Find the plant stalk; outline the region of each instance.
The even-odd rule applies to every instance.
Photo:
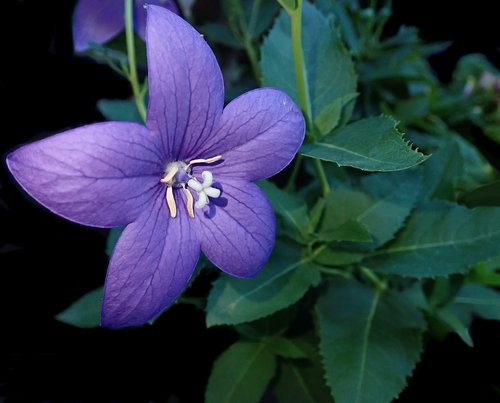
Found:
[[[134,98],[138,112],[144,122],[146,121],[146,110],[138,79],[136,59],[134,39],[133,20],[133,0],[125,0],[125,28],[127,51],[129,63],[128,76],[133,92]]]

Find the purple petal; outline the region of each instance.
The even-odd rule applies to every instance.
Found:
[[[145,40],[146,25],[147,13],[145,5],[148,4],[155,5],[163,7],[176,14],[180,16],[180,12],[174,0],[135,0],[134,19],[134,26],[136,31],[141,38]]]
[[[135,220],[147,204],[151,203],[151,197],[160,185],[159,180],[163,172],[162,156],[152,140],[153,136],[145,127],[134,123],[118,122],[107,122],[77,128],[22,147],[7,156],[7,164],[14,177],[33,198],[53,212],[73,221],[86,225],[108,227],[125,225]]]
[[[120,0],[80,0],[76,6],[73,19],[73,32],[74,46],[77,51],[84,51],[88,49],[90,41],[101,44],[106,42],[115,36],[124,29],[124,1]]]
[[[180,17],[158,6],[148,6],[147,47],[148,55],[150,100],[146,125],[151,129],[160,133],[164,143],[164,148],[170,159],[189,159],[198,157],[197,149],[207,141],[214,127],[219,121],[223,107],[223,82],[221,72],[214,55],[201,35]]]
[[[275,240],[275,220],[272,208],[265,195],[255,184],[247,182],[234,180],[226,180],[221,184],[222,192],[220,197],[212,200],[204,212],[196,211],[195,221],[197,234],[200,241],[202,250],[210,261],[226,273],[239,277],[252,277],[256,275],[267,261],[272,250]]]
[[[246,93],[232,101],[225,109],[218,129],[202,147],[200,153],[205,158],[216,155],[222,155],[223,162],[210,168],[215,178],[225,177],[238,178],[252,181],[269,177],[276,174],[289,164],[297,152],[303,141],[305,133],[305,123],[302,113],[289,96],[283,92],[275,89],[265,88],[251,91]]]
[[[113,254],[107,274],[102,311],[102,326],[114,328],[141,325],[153,318],[173,302],[186,286],[195,268],[200,252],[200,247],[193,230],[191,220],[185,212],[185,206],[180,191],[176,191],[176,199],[179,210],[176,218],[171,219],[165,200],[164,190],[157,192],[156,200],[152,208],[142,214],[137,221],[127,226],[120,238]]]

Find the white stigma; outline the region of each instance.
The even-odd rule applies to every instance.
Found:
[[[193,178],[188,181],[188,186],[192,189],[197,192],[198,196],[198,200],[196,201],[195,206],[198,210],[204,207],[209,203],[209,198],[218,198],[222,192],[220,190],[211,186],[213,183],[213,174],[209,171],[203,171],[202,174],[203,182],[201,183]]]

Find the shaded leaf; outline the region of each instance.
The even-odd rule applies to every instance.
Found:
[[[276,369],[276,360],[273,354],[269,350],[266,344],[261,343],[237,342],[224,352],[216,360],[208,381],[205,398],[205,403],[258,403],[265,391],[268,384],[275,373]]]
[[[316,257],[315,262],[321,265],[328,266],[340,266],[347,265],[359,262],[364,258],[364,254],[360,253],[332,249],[328,247],[323,249]]]
[[[274,387],[274,392],[280,403],[296,402],[305,403],[328,403],[333,402],[328,388],[324,380],[324,374],[319,355],[315,346],[307,343],[307,360],[281,360],[280,365],[279,375]]]
[[[394,237],[395,233],[399,230],[410,213],[417,199],[419,193],[421,178],[420,171],[406,171],[394,173],[374,174],[365,177],[361,182],[361,189],[366,192],[357,191],[340,188],[330,193],[326,205],[324,218],[319,237],[322,239],[340,225],[350,222],[358,222],[373,238],[373,242],[362,246],[365,248],[374,249],[382,245]],[[346,236],[345,240],[370,242],[371,237],[364,239],[348,239]]]
[[[205,35],[209,41],[216,43],[236,49],[241,49],[242,45],[235,39],[231,32],[226,25],[218,23],[206,23],[200,27],[200,31]]]
[[[223,275],[216,281],[208,297],[207,310],[207,326],[227,324],[232,325],[252,321],[266,316],[291,305],[300,299],[310,287],[318,284],[320,280],[320,274],[316,265],[312,263],[312,258],[302,258],[301,250],[294,246],[278,242],[268,263],[257,277],[243,280]]]
[[[302,199],[279,188],[271,182],[267,181],[263,181],[258,183],[259,185],[269,199],[276,214],[282,217],[285,222],[293,231],[295,233],[299,234],[303,239],[307,239],[307,232],[309,225],[309,220],[307,212],[307,207],[305,203]]]
[[[373,239],[370,233],[364,224],[352,219],[347,219],[349,220],[343,222],[339,225],[334,228],[329,229],[320,231],[318,238],[323,241],[327,242],[336,241],[344,241],[367,242],[371,242]],[[325,223],[331,224],[330,222],[325,219]]]
[[[59,321],[81,328],[92,328],[100,326],[101,314],[101,308],[103,292],[103,288],[101,287],[86,294],[66,309],[54,317]]]
[[[481,285],[473,284],[467,284],[462,288],[451,302],[446,306],[438,310],[436,316],[443,322],[450,327],[450,329],[457,333],[466,344],[472,347],[473,342],[469,332],[469,327],[474,317],[477,316],[487,319],[500,320],[500,293],[490,288]]]
[[[105,99],[97,101],[97,106],[99,110],[107,120],[114,121],[127,121],[132,122],[143,123],[141,118],[137,110],[134,100],[103,100]]]
[[[484,261],[498,254],[500,242],[500,208],[481,207],[473,209],[468,209],[457,205],[436,201],[418,207],[410,217],[405,227],[399,234],[396,240],[385,249],[373,253],[367,263],[371,267],[381,272],[414,277],[427,277],[444,276],[454,273],[465,273],[471,265]]]
[[[106,245],[106,253],[110,258],[112,254],[116,244],[124,229],[124,227],[115,227],[117,228],[113,228],[109,231],[107,240]]]
[[[293,340],[277,336],[279,337],[274,337],[268,341],[268,345],[270,349],[275,354],[287,358],[297,359],[300,358],[307,358],[307,353],[301,345],[300,341]]]
[[[320,350],[323,357],[327,380],[332,389],[336,403],[388,403],[397,396],[406,385],[406,380],[419,360],[422,347],[422,335],[425,325],[424,318],[408,296],[403,293],[390,292],[384,293],[366,287],[353,281],[339,281],[332,284],[324,295],[319,298],[317,308],[320,331]]]
[[[449,309],[466,322],[469,323],[473,314],[485,319],[500,320],[500,293],[491,288],[485,286],[474,284],[466,284],[460,291],[449,305]]]
[[[500,206],[500,181],[497,181],[481,186],[474,189],[460,196],[460,201],[468,207],[485,206]]]

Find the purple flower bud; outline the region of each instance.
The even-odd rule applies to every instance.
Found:
[[[73,19],[73,36],[75,49],[78,51],[84,51],[89,49],[89,44],[93,42],[95,43],[102,44],[108,41],[123,31],[125,27],[124,14],[124,0],[79,0],[76,6]],[[146,11],[145,7],[146,3],[164,7],[179,15],[179,10],[174,0],[135,0],[134,15],[134,27],[139,36],[143,39],[145,38],[146,15]]]

